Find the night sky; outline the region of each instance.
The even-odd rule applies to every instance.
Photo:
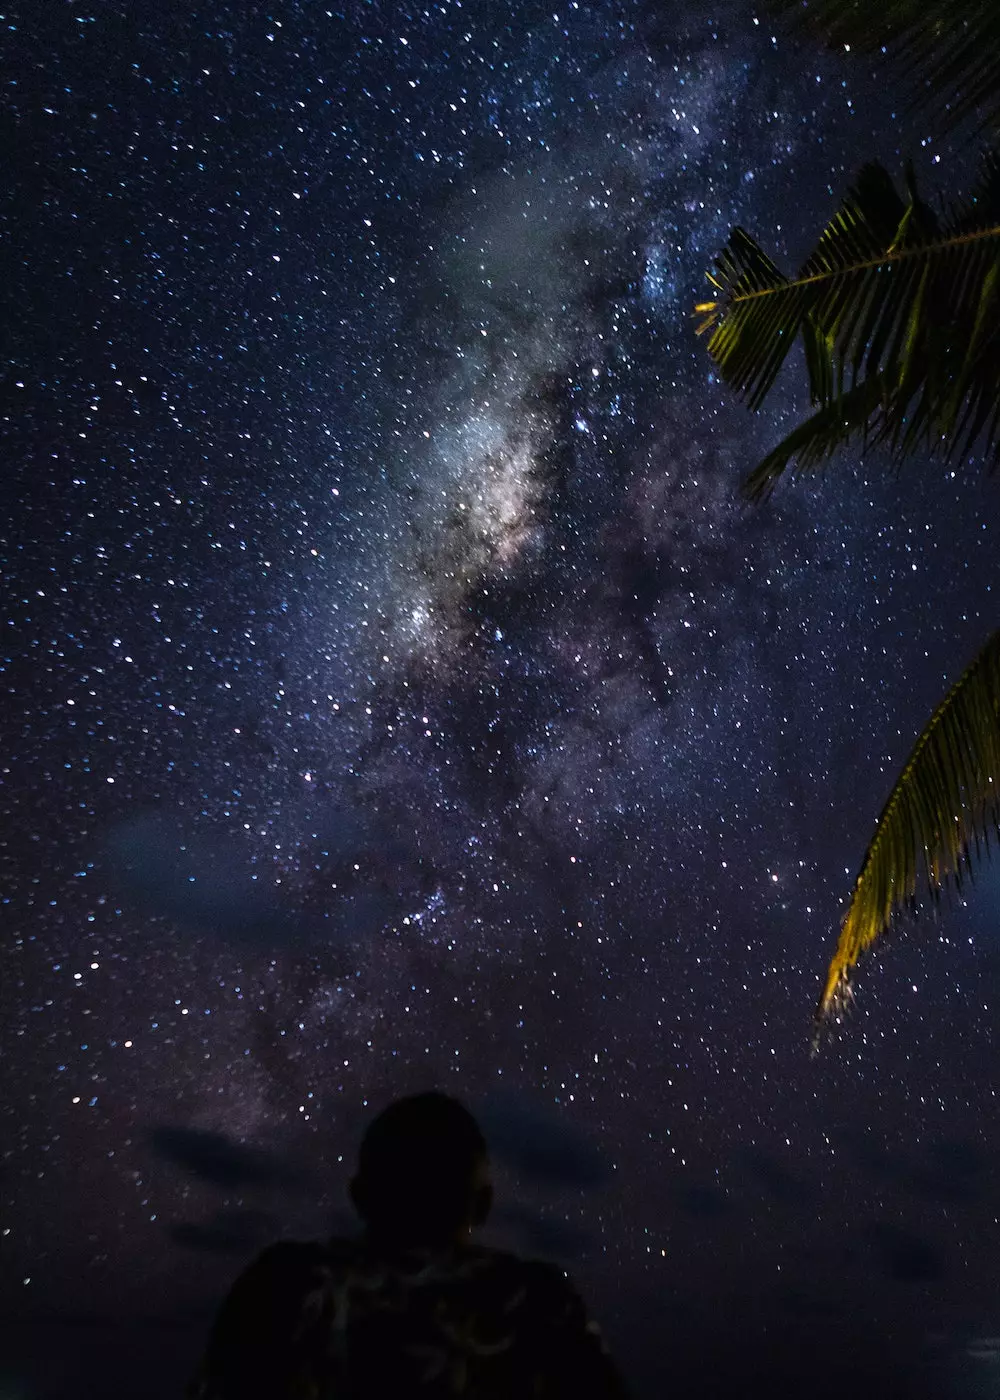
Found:
[[[932,117],[907,115],[890,66],[791,42],[747,4],[485,3],[66,4],[51,0],[6,10],[0,54],[4,104],[0,719],[2,1396],[174,1395],[226,1283],[268,1239],[348,1227],[344,1189],[362,1125],[393,1096],[437,1086],[480,1113],[495,1149],[499,1201],[489,1241],[563,1262],[600,1318],[639,1395],[815,1392],[975,1397],[995,1394],[1000,1368],[1000,1182],[994,1030],[1000,983],[1000,880],[987,869],[962,899],[907,925],[860,971],[855,1011],[817,1059],[809,1058],[810,1017],[850,885],[892,778],[937,699],[1000,621],[997,484],[976,469],[839,460],[816,482],[785,482],[763,509],[741,504],[738,483],[804,408],[794,370],[755,418],[719,382],[690,318],[714,255],[738,221],[793,267],[864,160],[913,161],[926,187],[963,191],[975,146],[934,140]]]

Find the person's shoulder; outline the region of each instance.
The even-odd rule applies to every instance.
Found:
[[[326,1265],[326,1251],[324,1245],[314,1241],[280,1240],[268,1246],[255,1257],[240,1277],[234,1290],[247,1297],[286,1293],[292,1290],[308,1289],[309,1281]]]
[[[590,1315],[579,1290],[568,1272],[560,1264],[498,1250],[490,1252],[497,1268],[505,1272],[514,1287],[506,1290],[509,1305],[506,1310],[537,1346],[545,1368],[556,1363],[562,1377],[552,1394],[584,1394],[609,1400],[626,1400],[627,1393],[607,1350],[600,1328]]]
[[[224,1369],[249,1350],[269,1346],[292,1332],[299,1309],[322,1275],[323,1246],[310,1242],[281,1240],[265,1248],[237,1278],[218,1313],[213,1326],[207,1365]]]
[[[254,1260],[251,1268],[265,1272],[283,1273],[308,1268],[322,1262],[326,1251],[326,1246],[320,1242],[283,1239],[275,1242],[266,1247]]]
[[[561,1304],[578,1297],[576,1288],[567,1272],[557,1264],[537,1258],[523,1256],[506,1250],[476,1245],[469,1250],[470,1260],[474,1268],[501,1277],[526,1290],[535,1301],[547,1299]]]
[[[543,1259],[522,1255],[506,1250],[483,1246],[476,1246],[479,1252],[493,1261],[496,1267],[519,1272],[534,1279],[556,1284],[569,1282],[569,1275],[560,1265]]]

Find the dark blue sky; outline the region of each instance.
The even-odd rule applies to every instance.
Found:
[[[899,938],[859,977],[856,1013],[818,1061],[808,1058],[809,1018],[843,903],[893,772],[938,697],[996,625],[996,484],[975,470],[838,462],[815,484],[785,483],[762,510],[739,504],[737,483],[802,408],[793,376],[755,420],[718,383],[689,317],[714,254],[738,221],[782,257],[800,257],[862,160],[913,155],[921,181],[965,180],[970,143],[930,144],[931,123],[898,116],[891,70],[793,45],[747,5],[708,10],[612,3],[196,7],[161,4],[11,8],[2,59],[8,152],[3,376],[2,812],[5,1310],[17,1323],[5,1352],[33,1398],[109,1363],[108,1325],[124,1320],[179,1368],[227,1280],[267,1237],[343,1224],[345,1177],[363,1122],[393,1095],[435,1085],[463,1096],[492,1125],[504,1202],[491,1238],[566,1261],[646,1394],[672,1382],[702,1396],[757,1378],[880,1388],[884,1369],[906,1394],[968,1393],[993,1363],[962,1348],[999,1330],[994,1028],[1000,947],[996,877]]]

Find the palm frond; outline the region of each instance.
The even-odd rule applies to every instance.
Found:
[[[828,970],[816,1014],[816,1040],[850,993],[849,977],[860,956],[885,932],[899,907],[916,903],[922,886],[933,896],[950,882],[960,886],[963,874],[1000,830],[1000,632],[993,635],[936,709],[918,739],[885,804],[863,862]]]
[[[779,478],[790,468],[796,477],[821,468],[842,446],[846,437],[867,433],[878,437],[880,429],[878,412],[883,396],[883,384],[879,375],[873,375],[801,423],[774,448],[742,483],[741,492],[751,502],[759,504],[770,495]]]
[[[978,121],[979,129],[1000,127],[1000,8],[991,0],[950,0],[947,6],[929,0],[882,0],[876,5],[864,0],[771,0],[771,11],[788,19],[793,31],[812,33],[832,47],[872,54],[887,51],[910,90],[912,105],[933,103],[937,127],[949,130],[972,117]]]
[[[736,227],[708,279],[719,296],[696,307],[699,333],[709,334],[708,349],[725,381],[756,410],[763,404],[794,344],[803,338],[810,402],[820,410],[840,405],[841,444],[858,435],[887,444],[898,463],[918,450],[959,456],[977,445],[991,465],[1000,465],[1000,437],[995,410],[1000,393],[1000,178],[997,157],[991,154],[969,199],[940,220],[919,197],[908,171],[908,196],[904,200],[881,165],[866,165],[799,272],[787,278],[745,230]],[[835,414],[818,419],[796,446],[797,452],[822,429],[829,456],[835,446]],[[858,419],[856,409],[866,393],[879,422]]]

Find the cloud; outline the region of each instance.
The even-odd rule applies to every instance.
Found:
[[[200,830],[170,811],[148,811],[137,814],[115,828],[107,838],[104,855],[114,879],[148,914],[169,919],[190,932],[208,933],[249,945],[286,947],[311,943],[325,948],[363,938],[383,925],[393,914],[398,899],[392,883],[369,877],[376,856],[382,864],[400,858],[396,847],[350,815],[337,812],[327,824],[328,831],[315,834],[316,859],[307,879],[297,880],[295,870],[280,869],[280,888],[274,867],[258,868],[253,843],[241,833]],[[363,862],[366,868],[361,879],[353,868]]]
[[[748,1176],[758,1184],[769,1198],[779,1204],[789,1206],[807,1205],[815,1200],[815,1190],[776,1159],[761,1151],[750,1149],[738,1155],[737,1166],[742,1165]]]
[[[220,1133],[193,1128],[161,1126],[151,1130],[149,1141],[157,1156],[212,1185],[228,1189],[244,1187],[264,1187],[298,1189],[308,1184],[308,1176],[298,1165],[260,1149],[243,1145]]]
[[[543,1186],[595,1189],[605,1185],[610,1176],[610,1167],[602,1151],[569,1121],[520,1096],[503,1094],[492,1096],[476,1110],[492,1154],[525,1179]]]
[[[703,1220],[721,1219],[730,1216],[733,1212],[733,1205],[725,1193],[712,1183],[692,1184],[675,1187],[672,1196],[674,1203],[679,1210],[692,1217]]]
[[[518,1235],[521,1247],[526,1251],[561,1260],[569,1260],[579,1258],[593,1239],[591,1233],[567,1220],[543,1213],[520,1204],[507,1204],[493,1211],[498,1222],[512,1227]]]
[[[921,1156],[905,1155],[874,1146],[863,1139],[854,1144],[857,1163],[876,1179],[890,1184],[896,1192],[909,1193],[929,1201],[957,1204],[979,1201],[997,1191],[997,1175],[994,1160],[976,1144],[966,1139],[942,1139],[926,1144]]]
[[[168,1233],[173,1242],[183,1248],[211,1254],[247,1254],[261,1247],[278,1232],[276,1218],[265,1212],[252,1210],[220,1210],[205,1222],[181,1222],[169,1227]]]
[[[937,1282],[948,1274],[945,1252],[915,1233],[887,1221],[873,1221],[866,1226],[864,1234],[874,1251],[877,1264],[886,1277],[898,1282],[911,1283]]]

